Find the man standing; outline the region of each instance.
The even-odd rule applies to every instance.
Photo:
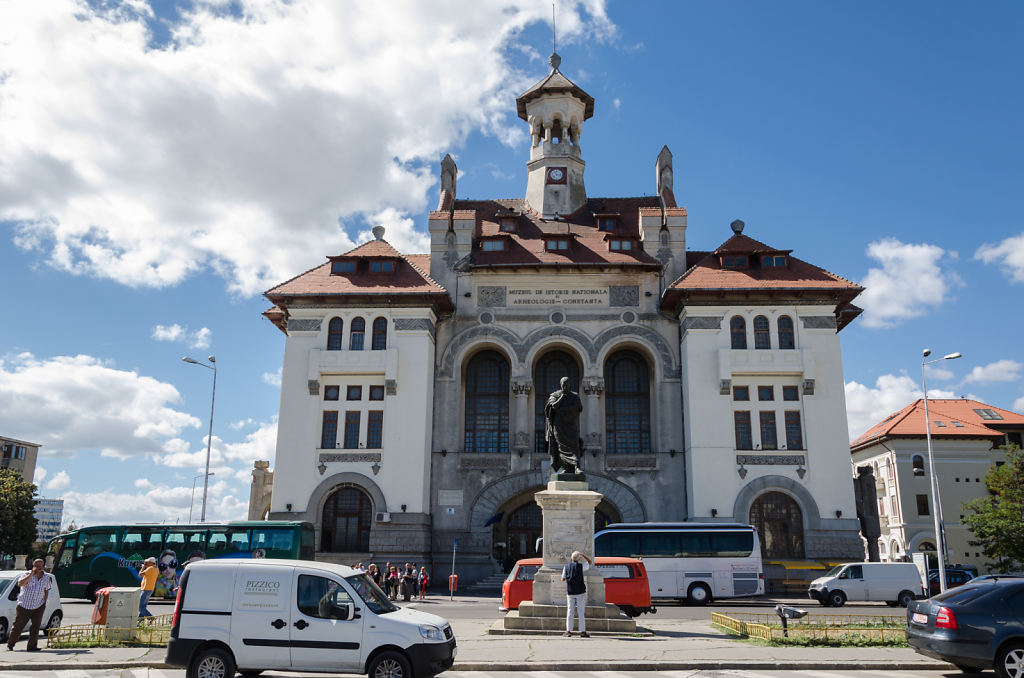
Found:
[[[8,650],[12,650],[27,623],[31,622],[27,651],[38,651],[38,635],[41,625],[51,584],[51,580],[44,570],[44,560],[36,558],[33,562],[33,568],[24,574],[17,582],[20,589],[17,600],[16,614],[7,643]]]
[[[589,569],[592,562],[590,558],[578,551],[573,551],[570,562],[563,567],[561,579],[566,582],[567,592],[567,606],[566,629],[564,636],[571,637],[573,621],[574,609],[576,610],[578,619],[578,629],[581,637],[586,638],[590,636],[586,631],[585,615],[586,599],[586,587],[584,577],[584,572]]]
[[[149,557],[144,561],[143,566],[138,573],[141,579],[140,586],[142,590],[139,605],[139,618],[150,617],[152,616],[147,607],[148,601],[152,595],[154,590],[159,571],[155,557]]]

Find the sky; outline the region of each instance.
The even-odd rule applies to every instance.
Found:
[[[546,74],[552,39],[550,0],[315,1],[247,0],[51,0],[0,5],[0,286],[8,291],[0,334],[0,433],[43,445],[35,478],[42,496],[65,498],[65,519],[79,523],[189,520],[199,514],[213,371],[180,360],[216,355],[217,372],[208,520],[244,518],[253,460],[274,458],[284,336],[260,315],[269,306],[261,292],[372,237],[370,227],[384,224],[387,240],[406,253],[427,252],[426,214],[437,204],[439,160],[450,152],[458,164],[461,198],[521,197],[525,193],[528,138],[513,99]],[[675,196],[688,210],[687,246],[711,250],[730,237],[729,222],[743,218],[747,234],[867,287],[857,301],[865,313],[841,333],[850,438],[921,395],[921,352],[964,355],[928,368],[929,397],[974,397],[998,407],[1024,412],[1021,293],[1024,289],[1024,136],[1021,131],[1024,4],[1010,0],[975,4],[940,0],[830,2],[557,0],[557,45],[563,73],[596,98],[595,114],[581,132],[588,195],[615,197],[655,193],[654,162],[664,144],[674,153]]]

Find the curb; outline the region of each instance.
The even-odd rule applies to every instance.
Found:
[[[664,671],[687,670],[881,670],[893,671],[932,670],[944,671],[953,669],[952,664],[930,661],[899,661],[895,662],[865,661],[825,661],[819,660],[797,661],[739,661],[698,660],[685,662],[659,661],[503,662],[456,662],[448,671],[486,671],[490,672],[523,671]],[[180,668],[160,662],[136,661],[132,662],[108,663],[100,662],[0,664],[0,671],[54,671],[72,668],[78,670],[123,669],[139,668],[170,669]]]

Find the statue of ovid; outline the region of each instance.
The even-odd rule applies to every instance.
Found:
[[[544,408],[545,422],[545,434],[553,472],[575,474],[581,472],[580,463],[582,449],[579,420],[583,409],[581,400],[578,394],[571,391],[568,377],[563,377],[560,381],[560,389],[550,395]]]

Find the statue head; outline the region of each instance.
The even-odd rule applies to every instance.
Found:
[[[562,391],[566,392],[570,390],[570,381],[568,377],[562,377],[560,380],[560,386]]]

